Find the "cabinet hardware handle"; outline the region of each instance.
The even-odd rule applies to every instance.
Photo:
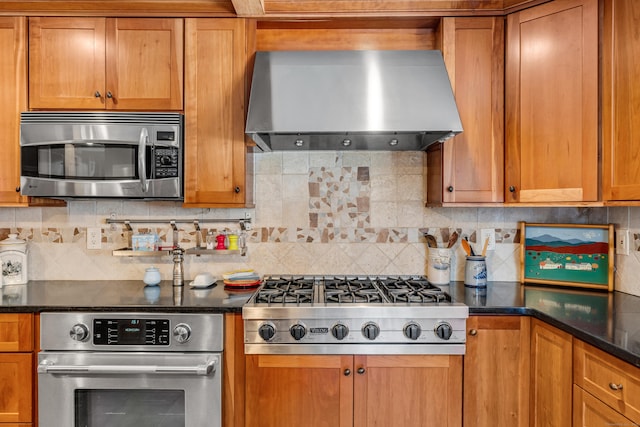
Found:
[[[241,189],[240,190],[240,186],[236,186],[234,189],[235,193],[240,193]]]
[[[623,389],[623,385],[621,384],[610,383],[609,386],[612,390],[617,391],[621,390]]]
[[[448,192],[452,192],[454,191],[454,187],[452,186],[448,186],[447,189]]]
[[[344,372],[344,376],[350,376],[351,372],[350,369],[345,369]]]
[[[365,369],[362,367],[361,367],[357,369],[357,373],[359,374],[363,374],[365,373]]]
[[[477,334],[477,330],[476,329],[472,329],[469,331],[469,335],[474,336],[478,335]]]
[[[21,189],[21,187],[19,186],[15,188],[15,191],[19,193]]]
[[[515,186],[510,186],[509,189],[510,192],[512,193],[516,191],[516,190]]]
[[[101,97],[101,93],[98,91],[96,91],[94,95],[96,98],[100,98]]]
[[[110,99],[113,97],[112,93],[109,91],[108,90],[106,97]]]

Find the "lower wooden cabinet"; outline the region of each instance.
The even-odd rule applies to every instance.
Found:
[[[526,316],[470,316],[467,322],[467,334],[466,353],[464,357],[463,408],[463,422],[466,427],[526,427],[529,423],[529,406],[530,318]]]
[[[462,368],[462,356],[442,356],[388,355],[380,356],[321,355],[248,355],[246,365],[246,427],[302,426],[361,427],[375,426],[432,427],[461,426]]]
[[[579,340],[574,340],[574,355],[573,368],[575,388],[583,390],[584,394],[591,395],[596,402],[586,397],[583,402],[577,402],[574,397],[574,410],[579,412],[573,417],[578,421],[577,426],[597,425],[594,420],[598,420],[596,408],[610,408],[612,411],[602,411],[601,416],[610,419],[626,420],[627,424],[616,424],[620,425],[640,425],[640,369],[588,344]]]
[[[573,387],[573,427],[592,427],[615,426],[636,426],[633,422],[616,411],[575,384]]]
[[[0,427],[19,426],[30,425],[33,419],[33,392],[34,388],[33,377],[34,373],[33,360],[33,314],[0,314]]]
[[[561,427],[572,425],[572,385],[573,381],[572,368],[572,336],[540,320],[533,319],[531,327],[531,365],[530,408],[530,427],[544,426]]]

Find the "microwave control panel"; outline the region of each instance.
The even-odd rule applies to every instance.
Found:
[[[171,178],[179,176],[179,157],[178,148],[172,147],[157,147],[156,145],[154,152],[154,171],[153,178]]]

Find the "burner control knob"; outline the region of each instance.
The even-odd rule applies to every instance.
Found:
[[[173,330],[173,335],[177,343],[185,343],[190,340],[191,334],[191,329],[188,324],[180,323],[175,326]]]
[[[266,341],[270,341],[275,335],[275,331],[276,333],[275,327],[271,324],[266,323],[266,324],[261,325],[258,330],[258,332],[261,338]]]
[[[71,338],[72,339],[76,341],[82,342],[87,340],[89,336],[89,331],[86,325],[82,324],[74,324],[70,330],[69,334]]]
[[[304,325],[298,323],[292,326],[291,325],[290,332],[291,336],[296,340],[301,340],[306,334],[306,329]]]
[[[412,340],[417,340],[419,336],[420,336],[422,331],[420,325],[416,324],[418,323],[411,322],[404,327],[404,335],[408,338]]]
[[[343,340],[349,333],[349,328],[345,325],[341,323],[338,323],[332,327],[332,335],[338,340]]]
[[[453,330],[450,324],[445,322],[442,322],[437,325],[435,329],[435,332],[438,337],[445,340],[449,340],[453,332]]]
[[[376,323],[372,322],[366,322],[362,327],[362,333],[364,337],[370,340],[373,340],[377,338],[380,332],[379,326]]]

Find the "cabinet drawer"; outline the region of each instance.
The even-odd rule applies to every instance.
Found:
[[[25,352],[32,351],[34,342],[33,335],[33,315],[29,313],[24,314],[0,314],[0,352]]]
[[[631,426],[632,422],[615,411],[576,385],[573,385],[573,399],[574,403],[573,410],[573,427],[591,427],[614,426]]]
[[[637,424],[640,423],[640,369],[639,369],[579,340],[574,340],[574,383]]]

